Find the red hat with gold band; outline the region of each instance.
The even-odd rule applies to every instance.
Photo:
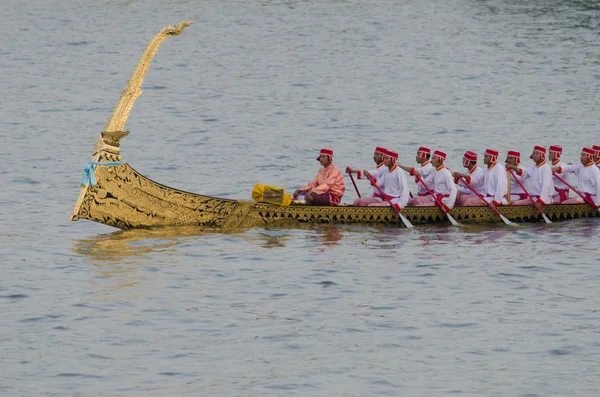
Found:
[[[487,148],[485,152],[485,154],[491,156],[491,162],[496,164],[499,153],[498,150]]]
[[[593,156],[594,156],[596,152],[593,148],[585,147],[582,149],[582,153],[584,153],[588,154],[590,162],[591,161],[593,161]]]
[[[474,152],[470,151],[466,151],[463,157],[463,164],[465,167],[469,165],[469,163],[473,161],[476,162],[477,160],[477,154]]]
[[[515,157],[516,159],[516,163],[517,165],[520,164],[520,152],[511,150],[507,152],[507,157]]]
[[[329,156],[332,161],[333,159],[333,150],[325,148],[324,148],[320,150],[320,154],[319,157],[316,158],[317,161],[319,161],[321,155],[325,155]]]
[[[557,160],[561,158],[562,150],[563,150],[561,146],[555,145],[550,145],[548,149],[549,152],[554,152]]]
[[[544,161],[546,157],[546,150],[544,147],[536,145],[533,149],[533,152],[539,152],[541,155],[541,157]],[[531,158],[533,157],[533,153],[530,157]]]
[[[599,156],[600,156],[600,145],[593,145],[593,150],[594,150],[596,154],[594,155]]]
[[[446,159],[446,153],[440,150],[436,150],[433,152],[433,156],[437,156],[444,160]]]
[[[422,158],[426,158],[426,155],[431,154],[431,152],[430,148],[426,147],[420,147],[417,151],[418,155]]]
[[[382,147],[376,147],[375,149],[375,153],[376,152],[383,154],[383,153],[386,149]]]

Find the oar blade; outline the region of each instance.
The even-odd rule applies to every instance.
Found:
[[[542,213],[542,215],[546,223],[549,224],[553,222],[546,216],[546,215]]]
[[[499,214],[501,218],[506,225],[512,225],[513,223],[507,218],[503,215],[501,214]]]
[[[412,224],[403,214],[399,213],[400,218],[404,224],[407,228],[413,228],[413,226]]]
[[[448,213],[446,213],[447,216],[449,220],[452,224],[452,225],[457,226],[461,226],[461,224],[453,217]]]

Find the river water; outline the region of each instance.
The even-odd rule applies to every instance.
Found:
[[[0,15],[0,160],[0,311],[0,396],[164,396],[168,395],[269,396],[297,395],[308,396],[597,396],[600,392],[600,332],[598,246],[600,223],[597,219],[509,228],[501,224],[456,228],[445,225],[406,229],[346,226],[255,229],[226,233],[204,233],[194,230],[121,231],[88,221],[68,222],[79,191],[81,169],[147,42],[164,26],[187,20],[196,21],[180,36],[168,39],[156,55],[126,127],[132,134],[122,141],[123,158],[143,174],[166,185],[215,196],[248,199],[254,183],[274,184],[292,190],[313,177],[319,166],[314,160],[320,147],[333,147],[338,166],[369,167],[374,146],[381,145],[399,150],[401,163],[411,164],[419,144],[447,150],[449,167],[458,169],[464,150],[521,150],[525,161],[533,145],[563,144],[566,160],[577,160],[582,145],[599,144],[598,123],[600,76],[600,6],[597,1],[437,0],[255,1],[7,0]],[[349,182],[345,202],[357,197]]]

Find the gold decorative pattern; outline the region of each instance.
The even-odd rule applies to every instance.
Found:
[[[95,165],[94,174],[98,184],[92,186],[82,186],[71,220],[86,219],[123,229],[162,227],[172,226],[208,229],[227,229],[257,227],[278,223],[335,224],[383,224],[401,226],[402,222],[391,207],[354,207],[350,206],[326,207],[295,205],[284,207],[245,200],[230,200],[191,193],[171,188],[152,181],[137,172],[126,163],[114,166]],[[130,133],[122,130],[135,100],[141,93],[140,87],[149,65],[160,45],[168,37],[179,33],[192,22],[184,22],[178,25],[164,28],[150,42],[126,86],[112,115],[94,147],[92,162],[121,162],[120,139]],[[546,214],[551,220],[563,220],[587,217],[599,217],[599,212],[584,204],[574,205],[551,205],[543,207]],[[501,222],[500,218],[488,207],[456,207],[450,212],[460,223]],[[406,207],[402,212],[413,224],[450,223],[438,207]],[[509,207],[498,208],[503,215],[514,221],[540,221],[542,216],[531,206]]]

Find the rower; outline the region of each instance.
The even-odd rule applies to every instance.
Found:
[[[374,178],[379,179],[386,168],[384,164],[383,153],[386,149],[382,147],[376,147],[373,155],[373,159],[376,165],[375,169],[368,171],[369,174]],[[357,206],[367,206],[374,203],[382,202],[383,200],[378,190],[373,186],[373,193],[371,197],[367,197],[359,198],[355,199],[352,205]],[[347,173],[356,173],[358,179],[363,179],[367,171],[363,169],[363,171],[349,167],[345,168]]]
[[[506,169],[502,164],[498,163],[497,159],[499,154],[498,150],[489,148],[484,152],[484,163],[486,167],[484,171],[484,197],[489,204],[489,207],[494,208],[506,203],[507,186]],[[485,204],[477,196],[464,201],[464,206],[480,206]]]
[[[371,206],[386,206],[391,205],[398,213],[406,206],[409,199],[409,190],[405,172],[396,164],[398,157],[398,153],[391,150],[384,149],[383,156],[385,167],[379,179],[374,178],[368,171],[365,171],[366,176],[371,178],[373,183],[380,187],[386,197],[384,201],[376,202],[368,205]]]
[[[463,157],[463,167],[467,168],[469,174],[465,174],[456,172],[453,173],[455,183],[457,183],[460,188],[457,192],[456,205],[459,206],[463,205],[466,200],[470,198],[477,198],[476,194],[461,180],[458,178],[463,178],[474,190],[481,194],[483,192],[485,177],[484,179],[485,173],[483,169],[477,166],[477,153],[470,151],[466,151]]]
[[[333,163],[333,150],[324,148],[320,150],[320,155],[316,160],[320,162],[323,167],[319,170],[315,179],[306,185],[301,187],[294,192],[293,198],[297,200],[299,193],[304,193],[306,204],[311,205],[338,206],[345,191],[345,186],[343,176],[339,169]]]
[[[428,188],[432,190],[437,199],[443,203],[445,211],[449,211],[454,206],[457,193],[457,189],[453,179],[452,173],[445,167],[444,163],[446,159],[446,153],[439,150],[433,152],[431,159],[432,166],[435,167],[435,172],[432,184],[427,184]],[[415,197],[412,201],[414,206],[432,206],[436,204],[436,200],[431,195]]]
[[[576,173],[578,180],[578,191],[597,206],[600,206],[600,169],[594,165],[594,157],[597,153],[593,148],[585,147],[581,150],[580,160],[580,164],[566,165],[563,168],[565,173]],[[578,195],[565,201],[561,204],[580,204],[585,201]]]
[[[525,169],[520,163],[520,152],[511,150],[507,152],[506,164],[507,172],[507,176],[510,181],[509,188],[510,196],[508,199],[509,202],[527,199],[527,196],[521,185],[528,186],[527,178],[525,177],[526,173]],[[509,171],[509,169],[513,169],[516,176],[515,178]]]
[[[415,181],[417,184],[417,188],[418,196],[421,197],[429,195],[426,188],[419,182],[416,176],[417,172],[429,187],[433,185],[433,178],[435,173],[435,169],[430,161],[431,151],[429,147],[420,147],[417,151],[416,158],[416,162],[421,166],[418,168],[399,165],[399,167],[407,172],[412,176],[415,176]],[[412,206],[414,198],[410,198],[407,205]]]
[[[546,161],[546,148],[539,146],[535,146],[530,157],[534,161],[533,165],[525,169],[524,177],[528,178],[529,182],[529,192],[534,201],[535,207],[539,209],[544,205],[552,203],[552,196],[554,192],[554,186],[552,182],[552,170]],[[532,205],[531,200],[527,199],[511,202],[511,205]]]
[[[563,168],[566,164],[561,161],[562,147],[557,145],[553,145],[548,148],[549,159],[551,163],[551,167],[554,171],[553,174],[557,174],[560,178],[565,179],[566,175]],[[558,204],[563,202],[569,198],[569,188],[561,181],[557,177],[553,176],[552,181],[553,181],[555,193],[553,195],[553,203]]]
[[[597,167],[598,166],[600,169],[600,146],[598,145],[594,145],[593,147],[594,153],[595,151],[594,157],[594,161]]]

